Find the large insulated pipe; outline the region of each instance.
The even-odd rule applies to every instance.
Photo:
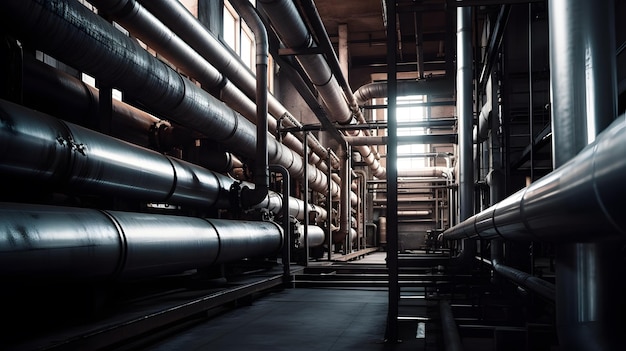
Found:
[[[512,240],[567,242],[591,242],[623,239],[626,234],[626,218],[623,214],[622,202],[626,195],[626,189],[622,178],[626,171],[626,160],[623,156],[623,150],[626,150],[626,116],[621,116],[577,156],[554,171],[495,205],[490,207],[447,230],[443,233],[445,239],[455,239],[480,237],[484,239],[502,238]]]
[[[154,202],[220,208],[229,208],[233,206],[229,191],[235,180],[229,177],[181,160],[158,153],[49,116],[0,99],[0,151],[0,178],[6,181],[31,181],[57,189],[63,189],[74,193],[108,195],[114,194],[123,197]],[[281,212],[283,201],[281,195],[271,191],[266,198],[254,208],[266,208],[276,215]],[[300,199],[290,198],[290,215],[300,220],[304,219],[304,203]],[[318,221],[327,217],[324,209],[310,204],[310,211],[318,211]],[[25,153],[31,157],[22,157]]]
[[[443,78],[441,79],[435,78],[430,79],[416,80],[409,81],[403,80],[397,82],[398,96],[421,95],[440,95],[447,94],[452,95],[454,91],[454,81],[448,78]],[[356,97],[358,105],[361,106],[365,104],[370,100],[374,98],[384,98],[388,96],[388,85],[386,81],[382,82],[375,82],[366,84],[358,88],[354,93]]]
[[[248,97],[253,98],[255,94],[256,79],[240,60],[227,49],[194,16],[177,0],[152,0],[146,1],[140,0],[139,2],[182,39],[198,53],[209,61],[216,68],[245,93]],[[286,126],[291,127],[302,128],[302,126],[273,95],[268,95],[268,110],[274,116],[281,119]],[[309,134],[306,138],[311,149],[319,158],[318,165],[322,166],[323,160],[329,159],[327,151],[314,136]],[[331,158],[332,167],[338,168],[339,161],[333,154]],[[311,157],[309,162],[314,163],[315,159]],[[273,123],[273,118],[268,122]]]
[[[0,275],[4,278],[14,278],[119,279],[132,278],[170,274],[250,257],[273,255],[279,251],[283,242],[281,227],[274,223],[210,219],[77,208],[11,203],[0,203]]]
[[[0,166],[0,178],[24,181],[31,181],[76,193],[89,194],[112,195],[152,202],[195,205],[208,207],[215,206],[222,208],[228,207],[228,185],[230,178],[184,161],[158,153],[49,116],[6,101],[0,100]]]
[[[598,134],[608,126],[617,115],[617,98],[615,40],[615,9],[613,0],[594,2],[551,0],[549,4],[552,130],[553,162],[555,168],[563,166],[597,138]],[[560,347],[570,350],[614,350],[623,347],[623,335],[626,321],[623,308],[615,308],[613,301],[618,301],[626,290],[624,281],[615,277],[624,275],[623,254],[624,237],[620,243],[607,243],[601,242],[564,244],[556,246],[556,321]],[[623,219],[623,204],[616,204],[621,214]],[[598,195],[598,184],[593,184],[594,190]]]
[[[120,88],[133,98],[152,110],[168,116],[185,126],[193,127],[211,139],[222,143],[234,151],[251,158],[254,154],[256,137],[254,125],[188,80],[178,74],[144,50],[136,43],[79,3],[58,1],[3,1],[1,14],[5,19],[3,23],[8,31],[14,33],[22,40],[41,46],[43,50],[70,64],[98,78],[105,84]],[[273,139],[269,139],[268,148],[270,162],[283,165],[296,177],[300,177],[303,171],[302,159],[293,151]],[[320,170],[313,168],[309,174],[310,186],[317,191],[324,192],[327,178]],[[339,187],[331,181],[332,194],[338,194]],[[67,47],[83,48],[80,50],[66,50]],[[80,31],[75,28],[89,28],[89,31]],[[51,31],[51,26],[57,30]]]
[[[187,74],[201,83],[203,89],[222,100],[229,106],[257,125],[263,125],[261,121],[257,122],[259,118],[257,109],[264,105],[262,101],[256,104],[224,77],[222,73],[208,62],[198,53],[156,18],[142,6],[133,0],[122,0],[114,2],[106,0],[90,0],[97,8],[123,26],[150,47],[155,50],[163,57]],[[283,144],[302,155],[301,142],[292,134],[285,134],[282,140]],[[265,113],[269,129],[274,135],[278,132],[277,120]],[[258,153],[265,148],[256,148]],[[257,138],[257,142],[264,141]]]
[[[299,55],[296,58],[311,81],[316,87],[333,121],[343,124],[351,124],[356,123],[355,114],[350,108],[345,96],[323,55],[319,54]],[[312,48],[316,46],[294,3],[288,0],[260,0],[261,9],[266,13],[278,35],[286,47],[297,49]],[[380,164],[374,155],[371,148],[365,145],[361,145],[355,148],[362,156],[366,164],[372,169],[374,176],[381,178],[385,177],[385,169]],[[364,131],[358,130],[352,132],[354,136],[361,136]]]

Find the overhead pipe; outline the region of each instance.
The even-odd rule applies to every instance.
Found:
[[[340,124],[356,124],[355,113],[350,108],[344,94],[327,62],[321,54],[297,55],[296,58],[312,83],[316,86],[331,118]],[[260,0],[261,8],[267,15],[273,27],[286,47],[294,49],[304,49],[317,47],[313,39],[293,2],[286,0]],[[373,175],[379,178],[384,178],[386,170],[379,163],[371,148],[365,145],[359,145],[354,149],[361,154],[366,164],[372,169]],[[355,136],[359,136],[364,133],[360,130],[349,132]]]
[[[275,255],[283,246],[283,231],[277,224],[270,222],[235,221],[220,219],[205,219],[189,217],[38,205],[15,203],[0,203],[0,274],[3,278],[54,279],[90,279],[117,280],[170,274],[251,257]]]
[[[216,38],[187,10],[183,4],[176,0],[151,0],[147,1],[139,0],[139,2],[186,43],[215,67],[246,94],[250,99],[255,96],[256,79],[247,68]],[[276,98],[271,93],[268,97],[268,110],[274,116],[290,127],[302,128],[302,126]],[[314,136],[309,134],[306,138],[311,149],[320,159],[317,164],[321,166],[328,157],[327,151]],[[334,169],[339,167],[339,161],[335,155],[331,155],[331,165]],[[275,129],[272,125],[274,118],[269,118],[270,128]],[[311,157],[310,161],[315,163],[315,158]],[[296,134],[302,139],[302,134]]]
[[[357,103],[351,88],[348,83],[348,79],[347,75],[342,68],[336,55],[325,27],[313,0],[306,0],[300,2],[302,8],[308,22],[311,23],[312,28],[318,39],[320,45],[324,51],[327,64],[337,82],[342,89],[347,103],[350,110],[355,117],[358,124],[367,123]],[[368,159],[364,161],[371,167],[374,176],[380,179],[384,178],[385,170],[373,160]],[[365,158],[369,158],[372,153],[375,160],[379,160],[379,155],[376,148],[369,146],[368,148],[360,147],[355,149]],[[370,136],[372,134],[366,129],[361,132],[347,132],[350,134]]]
[[[82,126],[88,127],[92,125],[98,111],[99,97],[99,90],[75,77],[26,55],[23,62],[23,101],[25,106]],[[192,151],[198,148],[197,142],[204,138],[202,134],[164,120],[119,100],[112,98],[112,118],[111,135],[122,140],[163,152],[170,151],[173,147],[187,145],[196,138],[196,144]],[[227,172],[241,166],[241,162],[230,153],[215,149],[208,154],[203,150],[200,160],[194,160],[195,163],[214,171]]]
[[[27,106],[68,121],[85,126],[91,124],[98,110],[99,100],[99,90],[91,86],[77,78],[26,55],[23,62],[23,103]],[[153,144],[162,148],[168,148],[172,144],[176,144],[194,137],[201,137],[200,133],[194,133],[184,128],[173,127],[169,122],[164,120],[119,100],[112,99],[112,118],[111,135],[124,140],[144,146]]]
[[[0,108],[3,118],[0,122],[0,149],[6,151],[0,154],[0,178],[6,181],[28,181],[79,194],[111,195],[151,202],[219,208],[229,208],[233,206],[229,191],[235,180],[229,177],[181,160],[155,152],[49,116],[0,99]],[[266,208],[275,214],[281,213],[283,203],[283,196],[271,191],[266,198],[254,208]],[[289,203],[289,214],[302,221],[304,214],[304,202],[293,197]],[[326,210],[310,204],[310,211],[319,212],[319,220],[326,218]],[[32,156],[23,158],[24,152]]]
[[[420,80],[402,80],[397,82],[398,96],[423,95],[452,95],[454,92],[454,81],[448,78],[431,78]],[[388,85],[386,81],[376,82],[366,84],[358,88],[354,93],[356,97],[358,106],[362,106],[374,98],[384,98],[388,96]]]
[[[213,140],[223,143],[233,151],[249,157],[254,157],[255,139],[254,125],[188,80],[182,77],[140,47],[137,43],[114,28],[104,20],[80,4],[72,2],[38,0],[33,2],[5,1],[0,4],[6,30],[13,33],[22,40],[41,46],[43,50],[98,78],[105,84],[118,87],[148,108],[170,117],[183,125],[193,127]],[[270,162],[284,165],[295,176],[300,176],[303,170],[302,160],[294,151],[270,138],[268,149]],[[327,180],[325,174],[315,168],[309,173],[311,188],[324,193]],[[338,194],[340,188],[331,181],[332,194]],[[76,27],[82,28],[88,22],[90,30],[86,32],[76,31]],[[66,50],[67,47],[86,48],[83,50]],[[54,31],[48,30],[48,26],[54,26]]]
[[[278,124],[275,118],[267,115],[267,85],[263,85],[265,98],[259,99],[259,91],[257,87],[254,101],[258,101],[257,105],[252,101],[240,90],[236,87],[217,69],[149,12],[134,0],[120,0],[116,2],[105,0],[90,0],[103,13],[113,19],[177,67],[200,82],[204,90],[219,98],[232,108],[257,125],[257,128],[262,125],[264,120],[273,134],[278,135]],[[282,143],[302,155],[301,142],[291,133],[282,136]],[[265,105],[265,114],[260,116],[258,108]],[[316,164],[320,163],[320,158],[315,156],[312,163]],[[260,154],[263,148],[257,148],[257,153]],[[257,143],[263,143],[263,139],[257,139]],[[267,69],[264,71],[267,81]],[[262,43],[257,40],[257,47]],[[267,57],[264,64],[267,68]],[[262,60],[257,60],[258,66]]]

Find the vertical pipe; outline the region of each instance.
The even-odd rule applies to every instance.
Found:
[[[388,129],[387,160],[387,220],[387,266],[389,279],[388,296],[388,311],[385,338],[389,343],[396,343],[398,339],[398,306],[400,295],[398,280],[398,240],[397,203],[398,195],[397,188],[398,184],[397,177],[397,120],[396,116],[397,98],[397,87],[396,46],[398,41],[396,27],[396,0],[387,0],[387,57],[388,107],[387,111]]]
[[[281,165],[269,165],[268,168],[273,172],[280,173],[282,176],[283,212],[282,217],[282,221],[284,236],[282,252],[283,274],[283,282],[287,287],[291,282],[291,271],[290,267],[291,251],[291,229],[289,212],[290,190],[290,177],[289,173],[285,167]]]
[[[530,182],[534,182],[534,142],[533,113],[533,107],[534,103],[533,98],[533,60],[532,55],[533,51],[532,49],[533,45],[532,40],[532,3],[528,3],[528,68],[529,106],[529,130],[530,154],[529,158],[530,168]]]
[[[331,261],[332,257],[332,246],[333,242],[332,227],[332,190],[331,183],[329,180],[328,184],[327,201],[326,199],[327,205],[327,234],[328,256],[328,261]],[[328,166],[327,171],[327,179],[332,179],[332,167]],[[330,148],[328,148],[327,151],[329,165],[332,157],[332,153]]]
[[[344,240],[344,254],[348,254],[350,252],[351,244],[350,236],[351,222],[351,203],[350,199],[351,187],[350,146],[346,142],[342,149],[343,152],[341,156],[342,160],[341,169],[341,186],[340,209],[340,227],[339,231],[340,237],[334,242],[339,242],[340,240]]]
[[[268,73],[267,75],[269,57],[268,52],[269,46],[267,33],[264,25],[255,9],[249,1],[245,0],[238,0],[232,2],[255,36],[256,64],[255,68],[256,70],[256,112],[257,116],[256,127],[256,151],[254,163],[254,176],[255,190],[250,201],[251,205],[259,204],[267,195],[269,187],[268,146],[268,138],[267,134],[268,130],[268,93],[267,89],[268,83]],[[304,168],[308,168],[308,164],[304,164]]]
[[[472,7],[458,7],[457,12],[457,110],[459,127],[458,134],[459,176],[459,222],[463,221],[473,215],[474,209],[474,174],[473,163],[473,136],[472,75],[472,48],[471,27]],[[461,245],[462,250],[459,259],[473,262],[473,258],[476,251],[476,244],[474,240],[462,240]]]
[[[556,169],[575,156],[601,132],[615,117],[617,112],[615,40],[614,23],[614,4],[612,0],[594,2],[580,1],[550,0],[549,4],[552,128],[553,165]],[[576,243],[560,245],[556,247],[557,327],[560,347],[569,350],[616,350],[622,347],[624,318],[623,309],[615,306],[624,290],[624,284],[621,279],[613,279],[623,276],[621,245],[602,243]]]
[[[473,137],[472,79],[471,16],[471,7],[459,7],[457,10],[457,109],[459,128],[458,136],[459,158],[459,182],[460,216],[459,220],[462,221],[473,215],[474,204],[473,199],[474,188],[472,155],[473,147],[472,141]]]
[[[305,131],[304,134],[303,146],[304,160],[303,185],[304,219],[303,218],[304,228],[304,234],[305,258],[304,267],[308,266],[309,256],[309,243],[308,238],[309,216],[309,200],[308,198],[309,194],[308,177],[309,159],[307,137],[308,139],[308,132]]]

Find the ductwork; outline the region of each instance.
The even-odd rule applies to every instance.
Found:
[[[100,210],[11,203],[0,203],[0,275],[5,278],[16,278],[119,279],[153,276],[180,272],[250,257],[272,255],[278,253],[283,243],[282,230],[277,224],[270,222],[235,221]]]
[[[5,28],[21,39],[35,45],[39,45],[45,51],[100,79],[105,84],[120,88],[128,95],[152,110],[168,116],[183,125],[192,127],[211,139],[222,143],[234,151],[248,157],[254,157],[255,143],[255,126],[188,80],[183,78],[144,50],[135,42],[115,29],[108,23],[78,3],[40,0],[31,2],[15,1],[4,1],[1,5]],[[284,165],[294,177],[301,177],[303,172],[302,159],[293,151],[273,139],[269,139],[268,148],[270,163]],[[326,192],[326,175],[313,167],[308,174],[311,188],[320,192]],[[333,183],[331,189],[333,194],[338,194],[339,187]],[[77,31],[76,28],[89,28],[89,31]],[[70,46],[77,50],[66,50]]]
[[[432,79],[427,79],[412,81],[403,80],[397,82],[397,96],[423,95],[452,95],[454,91],[454,84],[453,80],[446,78],[439,79],[437,78],[430,78]],[[375,82],[366,84],[358,88],[354,93],[356,97],[358,105],[362,106],[374,98],[385,98],[388,96],[387,81],[382,82]]]
[[[626,150],[626,116],[622,116],[596,138],[595,142],[589,145],[574,158],[549,174],[491,207],[447,230],[443,233],[445,239],[475,238],[490,239],[501,238],[513,240],[568,242],[593,242],[624,238],[626,234],[626,218],[623,214],[622,200],[626,197],[626,188],[623,183],[623,176],[626,172],[626,160],[623,156],[623,150]]]
[[[250,99],[255,96],[256,79],[244,65],[228,50],[177,0],[156,0],[144,1],[139,2],[186,43],[207,60],[246,94]],[[281,119],[285,126],[290,127],[302,128],[302,126],[274,96],[268,95],[268,108],[270,113],[277,118]],[[323,161],[328,160],[328,152],[315,137],[309,134],[307,138],[308,144],[312,151],[318,157],[310,157],[309,161],[323,168]],[[273,131],[277,128],[274,118],[269,118],[269,129]],[[339,160],[331,154],[332,167],[339,168]],[[131,0],[123,0],[139,9],[144,9]],[[131,28],[135,27],[134,20],[126,24]],[[292,142],[288,140],[283,141],[292,148]],[[137,16],[144,15],[138,10]],[[302,139],[302,134],[296,134]]]

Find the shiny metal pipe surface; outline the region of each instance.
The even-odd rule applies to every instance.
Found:
[[[140,0],[139,2],[196,51],[205,58],[238,87],[250,98],[254,98],[256,79],[246,67],[227,49],[185,8],[183,4],[176,0],[152,0],[146,1]],[[283,122],[287,127],[303,127],[274,96],[268,95],[268,108],[270,113],[277,118],[284,117]],[[326,160],[328,156],[327,151],[314,136],[309,135],[307,139],[310,147],[321,160]],[[276,129],[276,122],[273,118],[269,120],[269,129]],[[338,168],[338,159],[332,158],[333,167]],[[295,133],[302,139],[302,133]],[[228,85],[223,89],[228,89]]]
[[[626,197],[626,188],[623,181],[623,176],[626,172],[626,160],[623,156],[623,150],[626,150],[626,116],[622,116],[597,137],[595,142],[589,145],[574,158],[553,172],[491,207],[444,232],[444,239],[456,239],[479,236],[484,239],[492,239],[500,237],[510,240],[529,240],[563,242],[596,242],[615,239],[623,239],[626,232],[626,218],[623,214],[622,200]]]
[[[448,94],[452,95],[454,92],[454,82],[449,79],[424,79],[426,80],[408,81],[397,81],[397,95],[400,96],[434,94]],[[372,82],[364,85],[358,88],[354,93],[357,99],[358,105],[363,105],[373,98],[384,98],[388,96],[387,82]]]
[[[133,40],[114,28],[107,22],[79,3],[56,0],[52,1],[37,0],[26,2],[14,0],[0,3],[2,22],[7,30],[26,42],[40,47],[46,52],[100,79],[104,84],[120,88],[129,96],[140,102],[155,113],[169,116],[172,120],[201,132],[210,139],[222,143],[234,152],[254,158],[256,139],[255,126],[223,103],[202,90],[190,81],[184,78],[144,50]],[[273,139],[269,139],[268,151],[271,163],[285,166],[294,177],[300,177],[304,166],[299,154]],[[318,170],[313,176],[322,179],[326,176]],[[326,188],[318,187],[316,191],[324,192]],[[75,28],[89,29],[76,32]],[[77,50],[65,50],[72,46]],[[333,187],[338,194],[338,185]]]
[[[64,190],[76,194],[111,195],[144,201],[194,205],[207,207],[216,206],[229,207],[228,189],[232,183],[228,177],[205,169],[196,165],[161,154],[49,116],[0,99],[0,146],[0,177],[6,181],[16,180],[41,182],[54,189]]]
[[[12,278],[125,279],[174,273],[250,257],[272,255],[278,252],[282,245],[282,229],[273,222],[257,222],[199,218],[64,207],[9,203],[0,203],[0,277]]]

